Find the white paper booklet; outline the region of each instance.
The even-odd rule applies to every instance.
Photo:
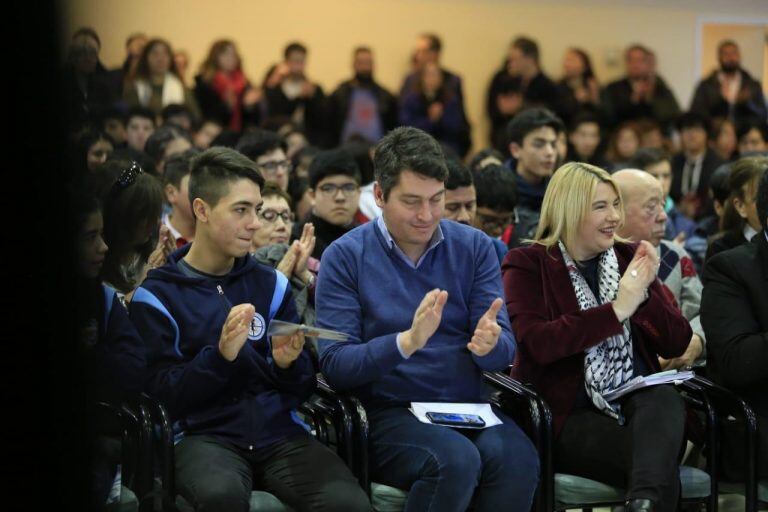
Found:
[[[302,331],[307,337],[318,338],[333,341],[348,341],[348,335],[341,332],[310,326],[277,320],[271,320],[269,326],[267,333],[270,336],[289,336]]]
[[[410,410],[416,416],[418,420],[424,423],[433,424],[427,417],[427,412],[437,413],[460,414],[464,414],[480,416],[486,424],[481,428],[486,428],[501,424],[503,423],[493,412],[489,404],[466,403],[436,403],[412,402]]]
[[[695,377],[695,372],[688,370],[685,371],[671,370],[661,372],[645,376],[638,376],[616,389],[603,395],[604,399],[609,402],[613,401],[630,392],[647,387],[662,384],[672,383],[677,384]]]

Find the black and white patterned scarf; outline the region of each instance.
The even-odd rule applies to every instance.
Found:
[[[585,386],[588,397],[599,410],[623,423],[623,419],[618,404],[610,404],[603,398],[604,394],[628,382],[633,376],[633,348],[629,318],[622,323],[623,330],[621,334],[609,337],[585,351]],[[581,311],[596,307],[601,304],[613,301],[617,295],[620,276],[617,258],[613,247],[600,254],[598,265],[599,302],[572,258],[568,253],[563,243],[558,242]]]

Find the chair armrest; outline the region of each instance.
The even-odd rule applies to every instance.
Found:
[[[318,395],[327,399],[338,406],[342,414],[342,419],[344,426],[344,448],[348,454],[346,462],[357,478],[362,488],[370,495],[370,483],[368,461],[369,426],[365,409],[359,399],[350,394],[335,391],[327,383],[322,375],[318,373],[317,380],[318,384],[317,389]]]
[[[515,419],[530,438],[537,450],[540,460],[540,481],[535,498],[536,510],[553,510],[554,504],[554,480],[553,451],[554,439],[552,413],[545,401],[532,389],[509,376],[499,372],[484,372],[484,379],[494,390],[501,392],[499,396],[492,400],[502,411]]]

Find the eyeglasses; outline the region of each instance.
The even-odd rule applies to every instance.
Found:
[[[286,159],[281,161],[271,161],[263,163],[257,166],[265,172],[263,173],[273,176],[277,173],[279,168],[283,168],[286,172],[290,173],[292,171],[293,167],[292,163]]]
[[[336,196],[337,192],[341,190],[344,196],[348,197],[355,193],[358,189],[358,185],[354,183],[347,183],[342,185],[338,185],[329,183],[318,187],[319,191],[324,195],[332,197]]]
[[[112,187],[111,193],[115,194],[133,184],[136,180],[138,176],[144,172],[137,162],[133,161],[130,167],[122,171],[122,172]]]
[[[276,222],[278,218],[282,219],[283,223],[288,224],[292,223],[294,220],[294,216],[292,212],[288,211],[279,212],[271,209],[263,210],[258,214],[261,220],[271,224]]]

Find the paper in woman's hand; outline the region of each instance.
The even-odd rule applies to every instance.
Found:
[[[344,333],[327,329],[323,329],[302,324],[298,324],[277,320],[271,320],[267,332],[268,336],[290,336],[298,332],[303,332],[307,337],[318,338],[331,341],[339,341],[343,342],[348,340],[348,335]]]

